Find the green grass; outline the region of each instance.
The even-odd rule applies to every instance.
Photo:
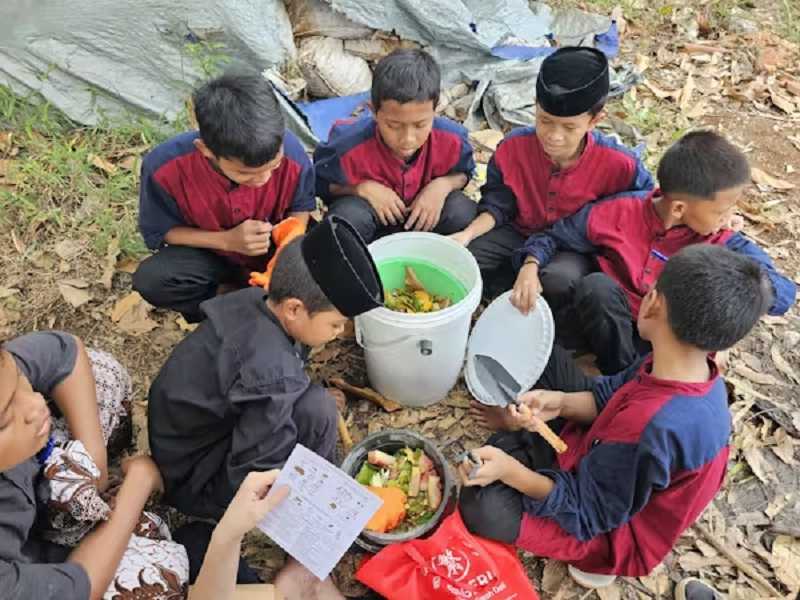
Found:
[[[20,98],[5,87],[0,86],[0,131],[13,131],[13,144],[19,148],[19,154],[13,158],[12,176],[17,185],[9,187],[0,187],[0,221],[4,230],[13,229],[18,236],[34,245],[43,239],[69,238],[89,240],[97,255],[104,255],[111,240],[116,239],[123,254],[135,256],[145,251],[137,226],[138,200],[138,162],[130,170],[116,164],[116,172],[109,173],[91,164],[92,158],[97,156],[113,164],[130,156],[139,156],[146,147],[151,147],[185,126],[185,120],[172,126],[165,126],[139,118],[129,118],[117,123],[105,122],[95,127],[82,127],[70,122],[64,115],[39,98]]]
[[[780,21],[780,33],[790,41],[800,45],[800,0],[779,0],[781,4]]]

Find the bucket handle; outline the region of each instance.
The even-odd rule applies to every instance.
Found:
[[[411,340],[418,340],[416,344],[422,356],[431,356],[433,353],[433,341],[424,337],[413,335],[404,336],[391,341],[377,344],[365,344],[361,327],[356,323],[355,330],[355,336],[356,342],[364,351],[378,352],[389,349],[400,344],[405,343]]]

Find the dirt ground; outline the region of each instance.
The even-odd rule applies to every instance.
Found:
[[[102,156],[62,125],[44,134],[17,121],[3,132],[8,115],[0,111],[0,222],[7,249],[0,257],[0,335],[3,339],[36,329],[56,328],[74,332],[91,345],[112,352],[129,368],[135,381],[135,449],[146,453],[146,397],[148,386],[174,345],[192,328],[174,313],[152,309],[131,292],[131,274],[143,249],[135,238],[136,189],[131,176],[153,138],[139,132],[121,134],[107,142]],[[625,23],[620,61],[636,64],[646,79],[623,99],[610,103],[607,127],[618,131],[631,144],[644,143],[651,168],[666,145],[690,128],[714,127],[730,137],[747,152],[754,168],[754,183],[741,207],[746,233],[768,251],[783,272],[800,282],[800,76],[797,36],[779,5],[755,8],[744,2],[702,2],[651,5],[633,0],[621,4]],[[731,598],[796,598],[800,585],[800,473],[798,466],[800,438],[800,314],[795,306],[785,317],[763,319],[754,332],[731,352],[728,374],[735,428],[726,486],[701,520],[701,528],[691,528],[662,566],[651,577],[625,579],[602,591],[588,592],[571,583],[562,564],[520,554],[543,598],[671,598],[674,583],[687,574],[708,578]],[[461,381],[445,400],[430,408],[385,413],[366,401],[350,398],[344,414],[354,441],[386,427],[411,428],[437,441],[451,461],[466,448],[482,444],[488,434],[468,417],[469,395]],[[349,335],[315,352],[310,369],[320,382],[339,376],[356,385],[368,385],[362,353]],[[285,556],[262,535],[250,535],[245,553],[268,579],[283,562]],[[82,169],[38,173],[30,158],[45,147],[54,153],[54,130],[68,157],[79,156]],[[355,594],[365,591],[351,578],[360,557],[353,552],[337,568],[336,577],[345,592]],[[585,2],[586,9],[609,12],[614,4]],[[769,582],[774,594],[755,581],[760,577]]]

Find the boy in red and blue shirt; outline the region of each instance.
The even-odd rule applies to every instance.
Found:
[[[507,135],[497,148],[488,166],[486,183],[482,188],[477,217],[467,228],[451,237],[467,246],[477,260],[490,296],[511,288],[515,274],[511,268],[510,256],[524,244],[527,237],[574,213],[587,204],[603,197],[628,190],[653,189],[652,178],[640,160],[632,151],[594,130],[604,116],[603,108],[609,91],[609,63],[601,51],[585,47],[564,47],[549,56],[542,63],[536,85],[536,126],[516,129]],[[544,295],[555,311],[560,310],[570,296],[575,282],[593,268],[591,261],[577,253],[563,251],[542,274]]]
[[[133,277],[133,287],[152,305],[179,310],[190,323],[203,318],[198,304],[216,295],[219,284],[242,284],[249,272],[263,270],[267,264],[272,226],[289,216],[299,217],[305,224],[315,205],[313,168],[299,141],[284,128],[284,121],[268,81],[258,74],[230,73],[208,82],[195,92],[193,99],[199,130],[178,135],[155,148],[143,160],[141,176],[139,225],[146,245],[156,253],[142,262]]]
[[[483,463],[476,471],[460,468],[464,482],[459,507],[467,527],[475,534],[513,544],[540,556],[568,562],[573,575],[579,582],[610,583],[599,575],[645,576],[662,561],[683,532],[697,519],[722,486],[728,457],[731,420],[725,384],[708,353],[727,349],[744,337],[773,302],[771,284],[762,266],[752,258],[719,246],[692,245],[670,258],[653,288],[643,297],[637,323],[641,337],[652,343],[653,353],[618,375],[589,378],[582,374],[566,351],[556,346],[536,391],[521,395],[519,406],[508,409],[500,432],[492,436],[484,447],[472,451]],[[549,421],[569,448],[558,456],[537,432],[542,421]]]
[[[604,374],[612,374],[624,369],[649,350],[649,344],[636,334],[635,323],[643,299],[653,286],[668,259],[684,247],[700,243],[720,245],[755,259],[767,275],[772,287],[774,301],[769,308],[770,315],[783,315],[794,302],[796,291],[794,283],[776,271],[768,255],[742,234],[728,229],[727,225],[750,177],[750,170],[745,155],[720,135],[707,131],[689,133],[667,150],[659,165],[658,176],[661,189],[653,192],[624,193],[585,207],[573,216],[556,223],[547,231],[531,236],[513,258],[519,273],[511,298],[512,303],[525,313],[532,308],[541,289],[538,274],[560,250],[596,256],[599,271],[583,277],[576,285],[571,302],[572,318],[579,326],[597,359],[597,365]]]
[[[431,231],[442,234],[451,234],[466,227],[476,215],[476,204],[461,191],[468,181],[475,166],[466,130],[457,123],[434,115],[440,92],[441,79],[439,67],[430,55],[420,50],[397,50],[378,62],[373,75],[371,107],[375,115],[336,123],[331,130],[328,141],[318,146],[314,154],[318,194],[329,206],[329,214],[341,217],[353,224],[367,243],[387,234],[402,231]]]

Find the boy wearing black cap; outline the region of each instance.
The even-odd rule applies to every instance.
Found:
[[[527,237],[574,213],[588,203],[605,196],[628,190],[652,189],[653,184],[651,176],[633,152],[593,130],[603,116],[603,109],[609,90],[609,72],[607,59],[601,51],[585,47],[564,47],[543,60],[536,84],[536,127],[518,128],[508,134],[498,147],[488,166],[487,179],[478,208],[479,215],[467,228],[451,237],[467,246],[477,260],[487,285],[498,293],[511,287],[515,277],[509,261],[512,253],[522,246]],[[565,252],[559,255],[542,275],[545,296],[556,311],[563,305],[575,281],[591,270],[591,263],[579,254]]]
[[[321,387],[311,382],[304,368],[308,349],[336,338],[350,318],[382,305],[383,293],[376,267],[356,231],[345,221],[334,216],[282,248],[273,272],[268,295],[262,288],[250,288],[219,296],[200,305],[206,319],[176,347],[150,388],[148,418],[151,453],[163,476],[166,500],[186,514],[219,520],[248,472],[280,468],[298,442],[333,462],[337,437],[337,408],[334,399]]]
[[[421,50],[403,49],[391,53],[378,62],[374,71],[371,98],[374,115],[334,123],[327,142],[320,145],[314,153],[317,193],[331,209],[329,214],[338,215],[353,224],[367,243],[384,235],[400,231],[430,231],[447,235],[463,229],[476,216],[476,204],[461,192],[474,170],[473,152],[466,131],[461,125],[435,114],[441,83],[440,69],[433,57]]]

